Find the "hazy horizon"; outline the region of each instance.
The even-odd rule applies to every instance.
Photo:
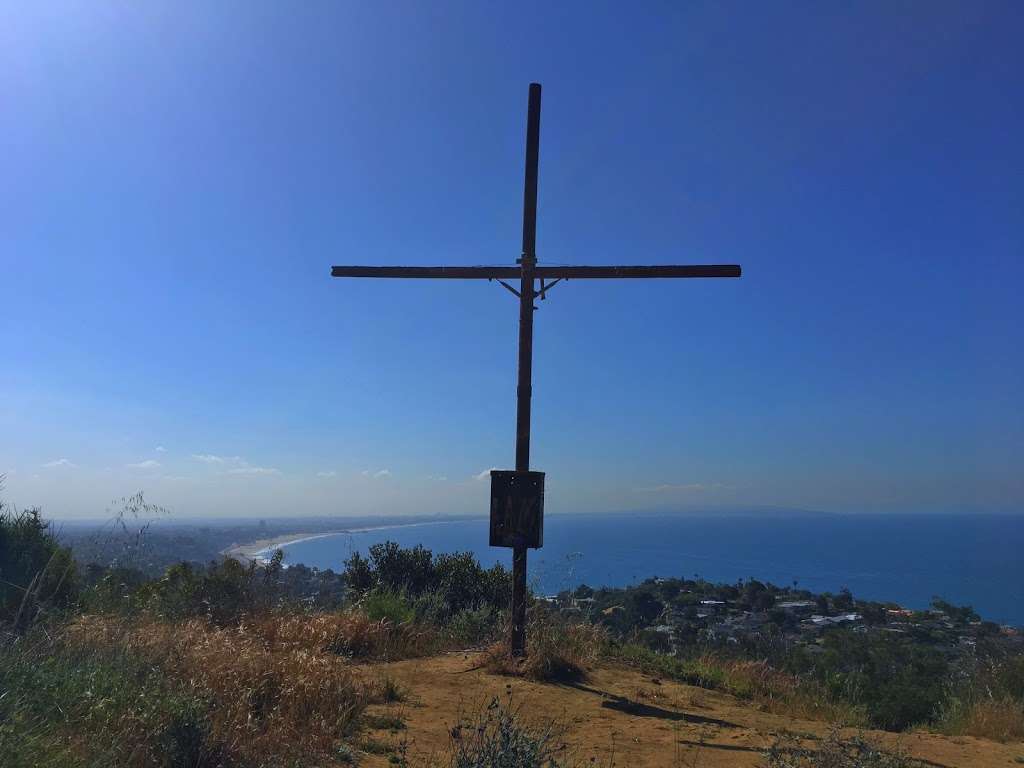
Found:
[[[661,508],[560,511],[546,513],[545,517],[558,516],[582,517],[591,516],[669,516],[674,515],[700,517],[861,517],[865,518],[893,516],[902,517],[971,517],[1024,517],[1024,511],[1014,509],[988,510],[966,508],[939,510],[923,510],[903,512],[834,511],[779,507],[709,507]],[[129,529],[148,521],[165,525],[229,525],[246,524],[257,525],[262,522],[277,524],[294,523],[298,525],[309,523],[325,524],[331,521],[357,521],[361,525],[370,520],[380,520],[384,526],[409,524],[488,518],[488,511],[473,511],[462,513],[439,511],[427,511],[408,513],[361,513],[352,510],[344,513],[276,515],[272,514],[260,516],[244,513],[229,515],[203,514],[183,515],[168,510],[158,515],[131,517]],[[108,525],[113,520],[118,519],[116,504],[110,504],[108,516],[85,516],[62,517],[46,514],[46,519],[56,524]],[[297,527],[289,532],[300,532]]]
[[[777,506],[845,513],[1024,512],[1024,355],[1024,264],[1024,100],[1019,99],[1024,13],[1016,3],[875,5],[651,6],[648,13],[614,5],[332,4],[292,6],[228,2],[166,6],[23,5],[6,8],[0,26],[0,142],[6,148],[0,234],[4,300],[0,304],[0,468],[4,500],[60,519],[103,518],[113,500],[140,490],[178,518],[487,513],[489,469],[513,466],[517,308],[497,284],[451,281],[344,281],[329,277],[331,264],[513,264],[519,252],[527,84],[543,83],[537,256],[541,263],[742,263],[740,280],[574,281],[558,285],[536,313],[532,466],[547,473],[548,514],[691,507]]]

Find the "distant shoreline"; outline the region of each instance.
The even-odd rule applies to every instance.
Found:
[[[335,535],[346,531],[340,530],[315,534],[298,532],[232,545],[221,551],[222,556],[235,559],[245,563],[252,561],[262,564],[268,560],[263,555],[269,551],[297,542],[325,536]]]
[[[450,523],[463,522],[463,517],[447,520],[434,520],[394,523],[376,526],[362,526],[315,533],[301,532],[290,533],[233,545],[221,551],[222,556],[235,559],[246,564],[252,561],[262,565],[267,563],[273,551],[295,544],[316,539],[345,534],[353,534],[384,530]]]
[[[383,530],[462,522],[472,519],[488,519],[484,517],[464,517],[460,516],[447,519],[413,520],[373,526],[364,525],[314,533],[308,532],[294,532],[232,545],[221,551],[222,556],[235,559],[247,564],[252,561],[262,565],[267,563],[274,550],[307,541],[344,534],[356,534]],[[767,508],[758,511],[737,512],[720,510],[697,512],[678,511],[674,514],[703,516],[708,515],[745,516],[766,514]],[[805,516],[827,515],[832,514],[799,509],[770,508],[777,514]],[[666,514],[655,510],[638,510],[629,512],[601,512],[580,514],[615,515],[639,515]],[[571,516],[572,512],[558,516]]]

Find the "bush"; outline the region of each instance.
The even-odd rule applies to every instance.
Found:
[[[75,565],[70,550],[59,545],[53,533],[51,524],[43,521],[39,508],[19,512],[0,503],[0,621],[6,620],[15,623],[18,630],[23,629],[34,619],[37,613],[48,605],[63,608],[71,604],[77,596],[77,577]]]
[[[1005,742],[1012,741],[1024,741],[1024,705],[1018,700],[985,696],[971,699],[952,698],[944,704],[936,727],[943,733],[956,736],[972,736]]]
[[[221,628],[203,618],[174,623],[142,619],[128,621],[98,616],[80,618],[68,625],[63,642],[68,651],[86,659],[117,653],[141,660],[142,666],[165,684],[186,692],[193,700],[206,703],[205,710],[186,711],[165,734],[176,741],[187,755],[199,734],[205,743],[227,745],[228,757],[242,765],[320,765],[323,757],[335,753],[342,738],[353,732],[372,692],[367,683],[356,676],[347,662],[323,646],[324,632],[297,615],[284,623],[267,618],[261,622]],[[86,711],[105,717],[106,708],[98,703],[103,700],[85,696]],[[98,730],[116,735],[123,726],[120,719],[102,722]]]
[[[604,632],[598,627],[584,623],[569,622],[561,618],[536,610],[531,613],[527,636],[526,656],[519,659],[512,657],[506,640],[498,643],[488,650],[485,659],[485,665],[490,671],[500,674],[521,675],[531,679],[543,681],[578,682],[587,679],[589,667],[597,660],[605,639]]]
[[[846,630],[836,630],[825,636],[824,652],[812,658],[805,658],[810,674],[822,683],[834,698],[848,701],[865,709],[871,725],[889,730],[899,730],[933,721],[946,697],[945,681],[949,671],[948,660],[938,651],[910,640],[890,635],[857,634]]]
[[[782,735],[765,753],[765,768],[924,768],[925,764],[911,758],[900,751],[889,751],[861,736],[843,739],[838,730],[831,730],[816,748],[803,747],[798,738],[791,735]]]
[[[961,626],[973,622],[980,621],[980,617],[973,607],[968,605],[962,606],[957,606],[950,603],[939,597],[934,597],[931,602],[932,608],[946,615],[954,623]]]
[[[440,554],[436,557],[421,546],[405,549],[390,541],[370,546],[368,560],[357,552],[345,561],[345,578],[349,588],[358,594],[379,591],[404,594],[412,602],[432,593],[443,597],[434,604],[432,616],[437,623],[445,623],[452,616],[464,610],[478,609],[487,606],[500,610],[507,606],[511,595],[511,580],[509,572],[500,564],[488,569],[482,568],[471,553]]]
[[[395,542],[389,541],[372,545],[369,549],[374,585],[395,592],[404,591],[416,597],[425,591],[433,575],[432,553],[419,545],[409,549],[402,548]]]
[[[532,727],[524,723],[520,711],[512,706],[511,699],[503,706],[496,697],[485,710],[472,719],[463,720],[450,730],[450,756],[449,765],[453,768],[561,768],[564,764],[560,758],[565,748],[558,731],[552,724],[540,727]]]
[[[861,725],[867,723],[863,710],[831,695],[824,687],[815,681],[801,678],[773,668],[763,661],[723,658],[707,652],[690,658],[681,658],[658,653],[634,644],[615,645],[609,644],[606,650],[610,657],[640,669],[649,674],[712,690],[719,690],[742,699],[753,700],[772,713],[786,716],[825,720],[850,725]]]
[[[140,590],[149,580],[143,572],[132,568],[116,567],[105,568],[94,563],[85,567],[85,580],[87,585],[83,587],[79,600],[79,608],[85,613],[115,613],[129,615],[136,613],[143,607],[139,598]]]
[[[486,605],[477,609],[466,609],[454,615],[449,621],[446,628],[450,638],[455,642],[461,645],[475,645],[494,640],[499,632],[506,622],[506,614]]]
[[[286,648],[366,660],[395,660],[422,656],[435,651],[438,645],[435,629],[414,624],[393,625],[385,619],[374,621],[359,609],[341,612],[306,615],[289,612],[262,615],[248,619],[244,626],[245,630],[258,638],[269,649]]]
[[[415,617],[415,610],[403,594],[385,590],[373,590],[361,602],[361,607],[369,619],[376,621],[385,620],[395,625],[412,622]]]
[[[0,650],[0,676],[5,694],[0,697],[0,752],[9,768],[61,768],[65,766],[143,764],[170,768],[185,765],[210,768],[223,764],[226,747],[211,734],[206,700],[168,681],[160,671],[142,657],[117,646],[85,650],[49,640],[44,636],[31,636],[20,643]]]
[[[280,558],[273,560],[270,567],[258,569],[254,561],[247,566],[231,558],[200,568],[183,562],[168,569],[160,579],[143,584],[132,599],[136,606],[161,618],[176,620],[197,617],[207,617],[220,627],[236,623],[246,615],[273,605],[273,564],[280,568]]]
[[[1024,656],[980,656],[961,670],[955,683],[950,687],[948,699],[942,704],[937,722],[937,729],[950,735],[983,737],[1001,741],[1024,740]]]

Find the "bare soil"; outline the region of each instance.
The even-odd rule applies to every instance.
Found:
[[[361,667],[365,675],[392,678],[407,692],[404,701],[369,708],[381,726],[363,734],[361,766],[392,766],[402,753],[410,766],[445,764],[453,726],[483,709],[496,697],[520,709],[523,719],[540,725],[554,721],[560,725],[568,762],[605,767],[650,766],[705,768],[763,765],[762,752],[781,732],[792,732],[809,742],[827,734],[829,723],[773,715],[729,695],[655,678],[631,669],[605,667],[592,670],[587,682],[576,684],[541,683],[485,672],[478,653],[456,653],[430,658]],[[1006,768],[1024,763],[1024,743],[1006,744],[968,737],[950,737],[924,732],[897,734],[864,730],[864,735],[905,752],[931,765],[946,768]],[[396,716],[404,722],[405,728],[394,728]]]

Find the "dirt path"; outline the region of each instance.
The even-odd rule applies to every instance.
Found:
[[[603,767],[662,766],[669,768],[707,768],[759,766],[762,752],[780,732],[790,731],[812,739],[827,733],[826,723],[794,719],[765,713],[728,695],[654,678],[632,670],[608,668],[594,670],[586,683],[577,685],[545,684],[493,675],[476,668],[477,656],[461,653],[362,668],[366,675],[389,676],[408,692],[405,702],[370,707],[370,714],[379,717],[380,727],[367,733],[364,745],[377,753],[364,756],[361,765],[386,766],[403,747],[409,765],[442,765],[451,740],[450,730],[463,717],[477,713],[494,698],[510,699],[527,721],[544,724],[553,720],[563,726],[567,753],[576,762]],[[913,756],[945,768],[1006,768],[1024,763],[1024,743],[1004,744],[971,738],[955,738],[923,733],[898,735],[871,731],[869,735],[889,745],[899,745]],[[405,722],[405,728],[387,727],[397,716]]]

